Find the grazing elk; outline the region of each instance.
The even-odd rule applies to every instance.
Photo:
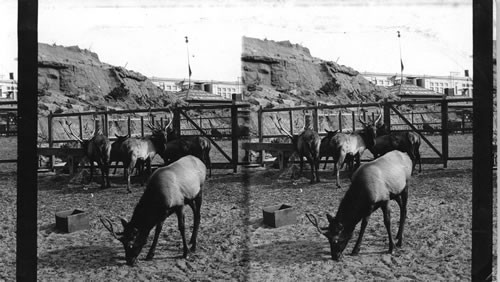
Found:
[[[282,127],[281,122],[281,118],[276,118],[277,122],[271,117],[279,131],[288,136],[291,140],[294,147],[294,154],[297,154],[300,160],[300,165],[299,178],[302,174],[303,170],[303,159],[305,156],[310,165],[311,169],[311,174],[310,183],[320,182],[319,173],[318,175],[319,165],[320,143],[320,138],[318,133],[310,129],[306,129],[298,135],[293,135]]]
[[[102,180],[101,188],[106,188],[111,186],[109,178],[109,168],[111,145],[109,139],[105,136],[96,130],[92,134],[92,138],[87,140],[83,140],[77,135],[73,131],[71,127],[72,124],[67,120],[65,120],[68,129],[65,128],[61,121],[59,121],[63,129],[68,136],[72,136],[74,138],[79,142],[84,153],[84,157],[87,158],[90,164],[90,178],[92,182],[93,177],[94,165],[95,161],[98,165],[99,169],[101,170]]]
[[[131,193],[130,186],[130,178],[132,171],[136,165],[137,162],[143,162],[147,168],[149,176],[151,173],[151,163],[154,157],[158,154],[162,154],[165,150],[167,142],[167,129],[173,121],[171,119],[170,122],[163,128],[154,125],[150,123],[147,125],[152,131],[152,135],[147,137],[139,138],[132,137],[124,140],[120,148],[124,156],[124,165],[126,169],[125,172],[127,180],[127,192]],[[142,176],[142,184],[144,184],[144,180],[147,176]]]
[[[327,218],[330,226],[321,228],[315,216],[311,214],[306,214],[306,216],[322,235],[326,236],[330,245],[332,260],[338,260],[342,257],[342,253],[351,237],[357,224],[362,221],[359,235],[351,255],[359,254],[360,246],[370,215],[379,208],[383,210],[384,224],[388,233],[389,241],[389,253],[392,253],[394,246],[390,223],[391,223],[389,200],[395,200],[400,208],[400,219],[398,232],[396,238],[398,241],[395,246],[399,247],[402,245],[403,231],[407,212],[408,182],[410,178],[412,162],[407,154],[396,150],[394,150],[377,159],[360,166],[358,170],[354,173],[350,187],[341,201],[335,217],[327,213]]]
[[[206,175],[206,167],[199,159],[193,156],[185,156],[168,166],[159,168],[151,175],[146,188],[143,194],[134,210],[131,220],[128,222],[122,218],[123,232],[115,233],[110,219],[101,217],[101,221],[105,228],[111,232],[112,236],[122,242],[125,249],[126,265],[134,265],[137,258],[146,242],[151,229],[156,226],[153,241],[145,260],[153,259],[160,232],[165,219],[174,213],[177,215],[178,223],[178,227],[181,234],[183,246],[183,256],[185,259],[188,255],[188,249],[185,236],[184,206],[189,205],[193,211],[194,217],[194,226],[192,235],[190,241],[192,253],[196,251],[196,240],[201,218],[202,190]]]
[[[374,121],[370,121],[362,120],[360,115],[357,116],[364,129],[349,134],[343,133],[338,133],[332,137],[329,144],[334,163],[334,175],[336,175],[336,184],[338,188],[340,188],[339,177],[339,172],[349,154],[356,160],[357,166],[359,166],[361,156],[366,149],[374,146],[376,137],[376,125],[382,116],[380,112],[378,118]]]

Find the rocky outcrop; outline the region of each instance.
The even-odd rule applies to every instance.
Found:
[[[101,62],[97,54],[88,50],[81,49],[77,46],[66,47],[39,43],[38,62],[38,77],[39,115],[46,116],[50,112],[72,112],[90,110],[101,110],[106,108],[117,109],[126,109],[143,108],[151,106],[162,107],[172,103],[180,103],[175,95],[164,92],[141,74],[118,66],[114,66]]]
[[[246,86],[245,96],[254,104],[263,96],[271,99],[258,104],[264,107],[274,104],[286,106],[295,105],[313,104],[317,102],[328,104],[367,102],[377,101],[386,97],[392,98],[391,94],[384,88],[376,86],[368,81],[355,70],[347,66],[340,65],[334,62],[321,60],[312,56],[306,47],[286,41],[277,42],[270,40],[262,40],[254,38],[243,37],[242,72],[243,81]],[[280,93],[285,94],[287,98],[279,97]],[[272,91],[279,92],[273,95]]]

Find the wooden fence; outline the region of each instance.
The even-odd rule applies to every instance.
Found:
[[[357,126],[358,109],[372,108],[372,111],[363,111],[362,113],[364,120],[368,117],[375,118],[376,111],[381,108],[383,113],[383,121],[393,131],[399,131],[412,130],[419,134],[424,142],[436,153],[437,157],[429,158],[423,158],[422,161],[428,163],[442,163],[445,168],[447,167],[447,162],[451,160],[470,160],[473,156],[449,157],[449,144],[448,135],[453,132],[463,133],[472,131],[472,121],[467,120],[464,109],[461,109],[462,116],[458,127],[449,121],[450,109],[449,105],[457,103],[472,103],[472,98],[450,99],[444,98],[442,99],[420,101],[391,101],[385,100],[381,103],[370,103],[339,105],[325,105],[283,108],[260,109],[258,113],[257,129],[258,133],[258,142],[263,144],[265,139],[284,137],[280,134],[264,134],[264,119],[266,115],[284,114],[288,117],[290,133],[297,133],[297,127],[301,128],[309,127],[324,136],[324,128],[320,128],[320,117],[330,116],[330,122],[332,118],[337,122],[331,122],[329,130],[340,129],[356,130],[362,128]],[[416,105],[439,105],[440,112],[420,112],[408,111],[404,112],[397,108],[403,106],[412,107]],[[434,114],[439,116],[438,122],[425,122],[415,123],[415,115],[420,114],[429,116]],[[437,148],[427,137],[428,134],[437,134],[441,135],[441,148]],[[297,126],[298,117],[296,112],[301,112],[304,118],[304,122],[303,126]],[[424,124],[431,125],[431,128],[425,127]],[[248,144],[244,148],[250,148]]]
[[[74,142],[74,140],[57,138],[54,133],[54,128],[57,121],[78,119],[76,127],[78,129],[75,133],[82,139],[87,139],[91,137],[85,131],[85,121],[91,120],[94,124],[93,128],[101,128],[103,134],[107,136],[112,141],[116,139],[111,133],[111,125],[119,121],[126,123],[125,129],[120,134],[127,134],[144,137],[148,130],[145,125],[150,122],[154,124],[156,122],[162,125],[166,123],[167,114],[171,112],[173,116],[172,128],[183,136],[196,135],[203,136],[209,139],[213,146],[213,150],[219,151],[225,160],[224,162],[212,162],[212,168],[230,168],[237,172],[237,166],[243,163],[238,161],[239,141],[237,128],[239,127],[239,109],[249,108],[249,105],[245,103],[238,103],[233,99],[233,104],[205,105],[171,108],[158,108],[127,110],[113,110],[73,113],[51,113],[47,118],[47,146],[38,148],[38,154],[43,155],[52,156],[50,164],[53,168],[54,160],[53,155],[61,155],[58,151],[56,144]],[[199,112],[208,111],[227,112],[227,117],[222,117],[230,120],[231,131],[223,136],[230,136],[231,144],[231,152],[228,153],[222,148],[208,131],[210,128],[203,127],[203,121],[208,118],[201,117],[195,118],[189,114],[193,112]],[[63,149],[65,153],[74,151]],[[76,151],[72,155],[79,155],[80,153]]]

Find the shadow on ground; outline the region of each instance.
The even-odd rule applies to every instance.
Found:
[[[69,272],[77,272],[83,269],[98,269],[104,266],[114,266],[125,263],[123,256],[118,256],[116,248],[100,246],[73,246],[47,252],[39,255],[38,262],[39,268],[48,268],[53,267],[59,269],[63,269]]]

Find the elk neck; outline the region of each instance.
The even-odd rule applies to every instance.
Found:
[[[351,187],[346,193],[340,204],[336,215],[336,219],[342,224],[344,228],[343,232],[348,234],[352,234],[356,226],[366,214],[366,210],[363,210],[366,205],[362,201],[366,200],[355,192],[357,191]]]
[[[164,219],[164,214],[166,209],[162,205],[155,201],[151,194],[146,190],[139,202],[135,208],[131,219],[129,224],[134,227],[141,231],[149,232],[155,225]]]

